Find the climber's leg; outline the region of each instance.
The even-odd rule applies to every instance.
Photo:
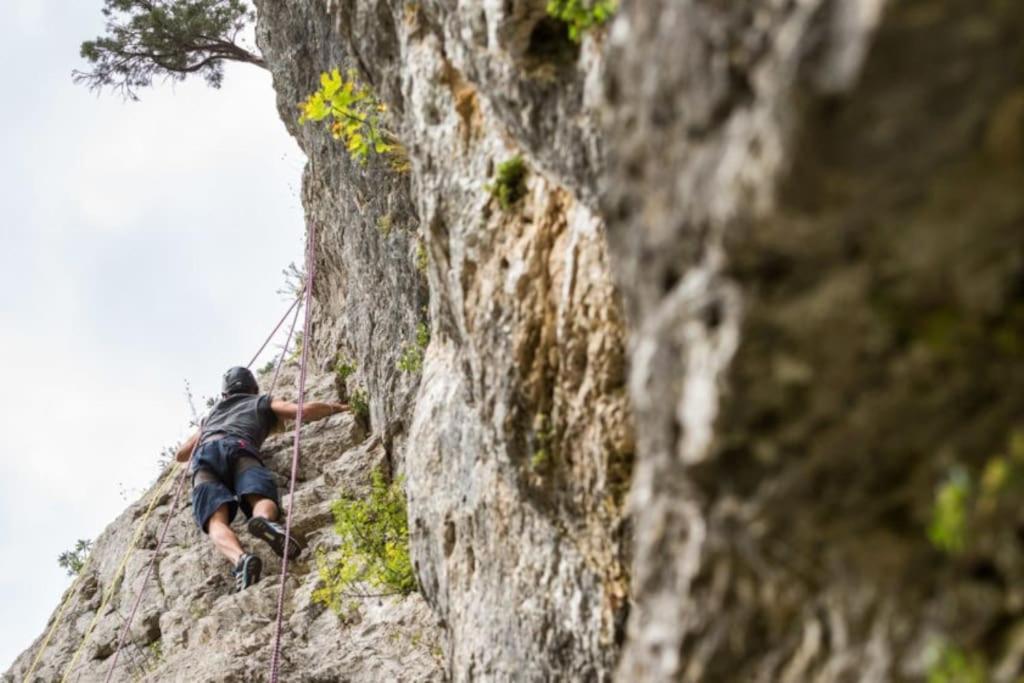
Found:
[[[230,527],[229,506],[226,504],[219,507],[210,518],[207,525],[209,535],[218,551],[234,565],[238,563],[241,557],[245,554],[237,537]]]
[[[255,494],[250,494],[243,497],[246,504],[252,511],[252,517],[259,517],[274,521],[278,519],[279,509],[277,504],[274,500]]]
[[[238,496],[242,512],[248,517],[262,517],[269,520],[274,521],[278,518],[278,490],[273,475],[256,457],[249,455],[240,455],[235,465],[233,485]]]

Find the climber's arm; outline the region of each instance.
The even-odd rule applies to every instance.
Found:
[[[199,437],[199,432],[194,433],[188,440],[179,447],[175,457],[178,462],[187,462],[190,458],[193,450]]]
[[[303,405],[302,412],[303,422],[312,422],[349,409],[348,405],[343,403],[308,402]],[[295,420],[298,414],[298,404],[274,399],[271,404],[271,408],[276,416],[281,420]]]

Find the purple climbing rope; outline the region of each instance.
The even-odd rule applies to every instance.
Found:
[[[122,646],[139,607],[147,584],[155,566],[156,561],[170,525],[174,517],[189,467],[187,464],[182,471],[171,507],[158,540],[152,559],[149,564],[145,577],[137,595],[128,619],[123,624],[105,679],[106,683],[110,682],[117,663]],[[198,438],[188,459],[190,464],[198,445]]]
[[[303,413],[306,373],[309,350],[312,285],[315,274],[315,222],[311,222],[307,247],[307,278],[305,290],[305,309],[303,333],[304,342],[301,354],[295,429],[288,504],[285,526],[286,532],[282,560],[282,564],[272,656],[270,677],[271,683],[277,683],[280,669],[280,656],[284,601],[288,564],[289,546],[296,479],[300,450],[300,438]]]
[[[299,304],[303,297],[303,293],[302,290],[281,318],[263,343],[246,366],[247,368],[251,368],[259,356],[265,349],[293,309]],[[287,341],[286,346],[287,349]]]
[[[276,386],[280,371],[284,362],[285,356],[293,335],[296,323],[301,309],[296,307],[289,331],[276,366],[274,374],[269,388],[266,393],[272,395],[273,391]]]

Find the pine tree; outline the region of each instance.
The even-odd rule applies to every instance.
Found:
[[[109,87],[128,99],[137,99],[136,90],[150,86],[156,77],[180,81],[193,74],[201,75],[211,87],[220,87],[225,61],[245,62],[266,68],[264,60],[242,43],[241,34],[255,18],[255,13],[244,0],[105,0],[106,34],[82,43],[81,56],[92,64],[92,71],[73,71],[74,82],[83,83],[93,91]]]

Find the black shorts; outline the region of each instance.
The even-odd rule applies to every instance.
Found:
[[[247,517],[252,517],[252,510],[244,496],[255,494],[279,504],[278,491],[273,475],[264,465],[256,453],[246,448],[246,441],[233,437],[227,437],[201,445],[195,454],[192,466],[193,477],[192,508],[194,519],[203,532],[207,534],[210,517],[223,505],[228,505],[228,523],[232,521],[240,508]]]

